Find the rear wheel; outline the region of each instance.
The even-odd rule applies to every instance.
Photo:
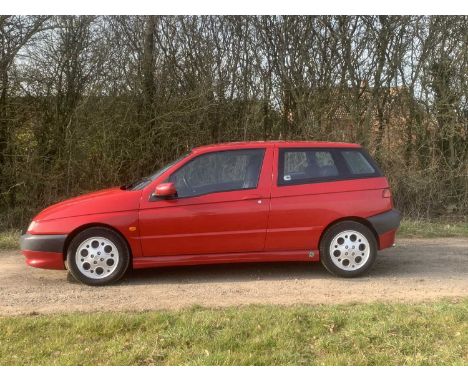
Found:
[[[126,244],[119,234],[110,229],[102,227],[91,227],[77,234],[72,240],[68,248],[67,255],[67,265],[70,272],[75,279],[87,285],[105,285],[116,281],[122,277],[128,267],[130,259],[129,251]]]
[[[370,229],[363,224],[353,221],[344,221],[334,225],[327,230],[322,239],[320,245],[321,262],[328,271],[338,276],[347,277],[354,277],[359,276],[365,273],[370,269],[374,262],[377,254],[377,243],[374,235]]]

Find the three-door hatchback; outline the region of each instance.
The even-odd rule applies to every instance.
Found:
[[[102,285],[120,279],[129,267],[138,268],[217,263],[286,261],[320,261],[333,274],[346,277],[359,276],[370,269],[379,250],[392,246],[400,220],[400,213],[394,209],[388,182],[370,156],[357,144],[326,142],[279,142],[230,143],[199,147],[150,176],[128,185],[87,194],[51,206],[36,215],[21,239],[21,248],[28,264],[35,267],[61,269],[67,268],[77,280],[90,285]]]

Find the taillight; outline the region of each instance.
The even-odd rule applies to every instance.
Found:
[[[384,189],[383,192],[382,196],[384,197],[382,198],[391,198],[391,194],[390,189]]]

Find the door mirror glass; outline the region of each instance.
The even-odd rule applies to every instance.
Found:
[[[169,182],[167,183],[163,183],[158,185],[155,190],[153,194],[154,196],[162,198],[174,197],[177,195],[177,191],[175,186],[173,182]]]

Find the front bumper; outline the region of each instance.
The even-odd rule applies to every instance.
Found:
[[[64,264],[64,258],[63,253],[66,239],[66,235],[37,235],[25,234],[21,236],[20,243],[20,247],[23,255],[25,256],[27,264],[34,267],[50,269],[65,269]]]

